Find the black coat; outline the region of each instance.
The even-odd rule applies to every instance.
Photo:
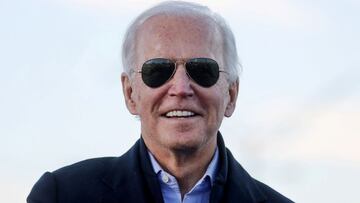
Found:
[[[163,199],[157,177],[153,170],[147,151],[147,149],[142,139],[139,139],[131,149],[123,155],[119,157],[113,157],[97,158],[83,161],[60,169],[53,172],[46,172],[33,187],[27,199],[27,203],[147,203],[162,203]],[[260,202],[265,203],[286,203],[291,201],[266,185],[252,178],[240,165],[233,157],[230,151],[226,149],[222,138],[219,132],[218,140],[219,156],[219,168],[212,189],[210,199],[210,203],[221,202],[248,203]]]

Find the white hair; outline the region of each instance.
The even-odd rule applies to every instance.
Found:
[[[225,69],[229,74],[228,81],[232,82],[236,81],[241,70],[241,65],[237,53],[235,38],[230,28],[225,21],[223,17],[216,13],[212,11],[207,7],[199,4],[181,1],[165,1],[165,2],[158,4],[142,13],[131,23],[126,32],[123,43],[122,48],[122,61],[125,72],[130,76],[133,69],[135,65],[136,55],[136,38],[139,27],[146,21],[152,17],[158,15],[164,14],[172,16],[185,16],[189,15],[203,17],[207,19],[212,20],[217,26],[219,30],[222,37],[223,52],[223,56]]]

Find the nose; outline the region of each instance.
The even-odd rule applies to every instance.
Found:
[[[169,90],[169,92],[170,96],[189,97],[193,96],[194,94],[194,92],[191,85],[191,80],[188,76],[186,72],[185,68],[183,64],[177,64],[177,68],[170,82],[171,86]]]

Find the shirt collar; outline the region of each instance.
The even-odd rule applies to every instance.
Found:
[[[206,177],[209,177],[211,182],[211,186],[214,183],[217,169],[218,169],[219,155],[218,147],[217,146],[213,157],[209,165],[208,166],[206,171],[202,178],[200,179],[201,181],[205,180]],[[148,152],[153,169],[156,174],[158,174],[164,172],[170,176],[170,178],[174,178],[171,174],[167,173],[159,164],[151,152],[148,149]]]

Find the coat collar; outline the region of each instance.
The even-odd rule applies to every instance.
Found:
[[[126,202],[150,202],[163,203],[163,200],[159,183],[156,175],[152,167],[145,143],[141,137],[131,149],[122,156],[114,159],[111,164],[102,180],[109,188],[104,194],[101,202],[107,203]],[[237,202],[251,202],[255,203],[265,201],[266,197],[258,187],[255,181],[241,166],[234,158],[229,150],[225,146],[222,136],[218,131],[217,141],[219,152],[219,165],[217,173],[211,193],[211,203],[220,202],[224,202],[234,200]]]
[[[267,198],[264,193],[260,190],[255,181],[235,159],[232,155],[230,151],[225,147],[224,141],[220,132],[218,132],[217,142],[219,150],[220,160],[220,165],[218,173],[215,184],[212,190],[211,202],[225,202],[229,200],[236,200],[236,202],[246,202],[253,203],[265,201]]]
[[[150,202],[163,203],[160,187],[156,176],[151,167],[151,165],[144,142],[141,137],[130,150],[123,155],[113,160],[106,174],[102,180],[104,184],[108,186],[109,190],[104,194],[101,202],[107,203],[124,202],[137,202],[141,203],[146,202]]]

